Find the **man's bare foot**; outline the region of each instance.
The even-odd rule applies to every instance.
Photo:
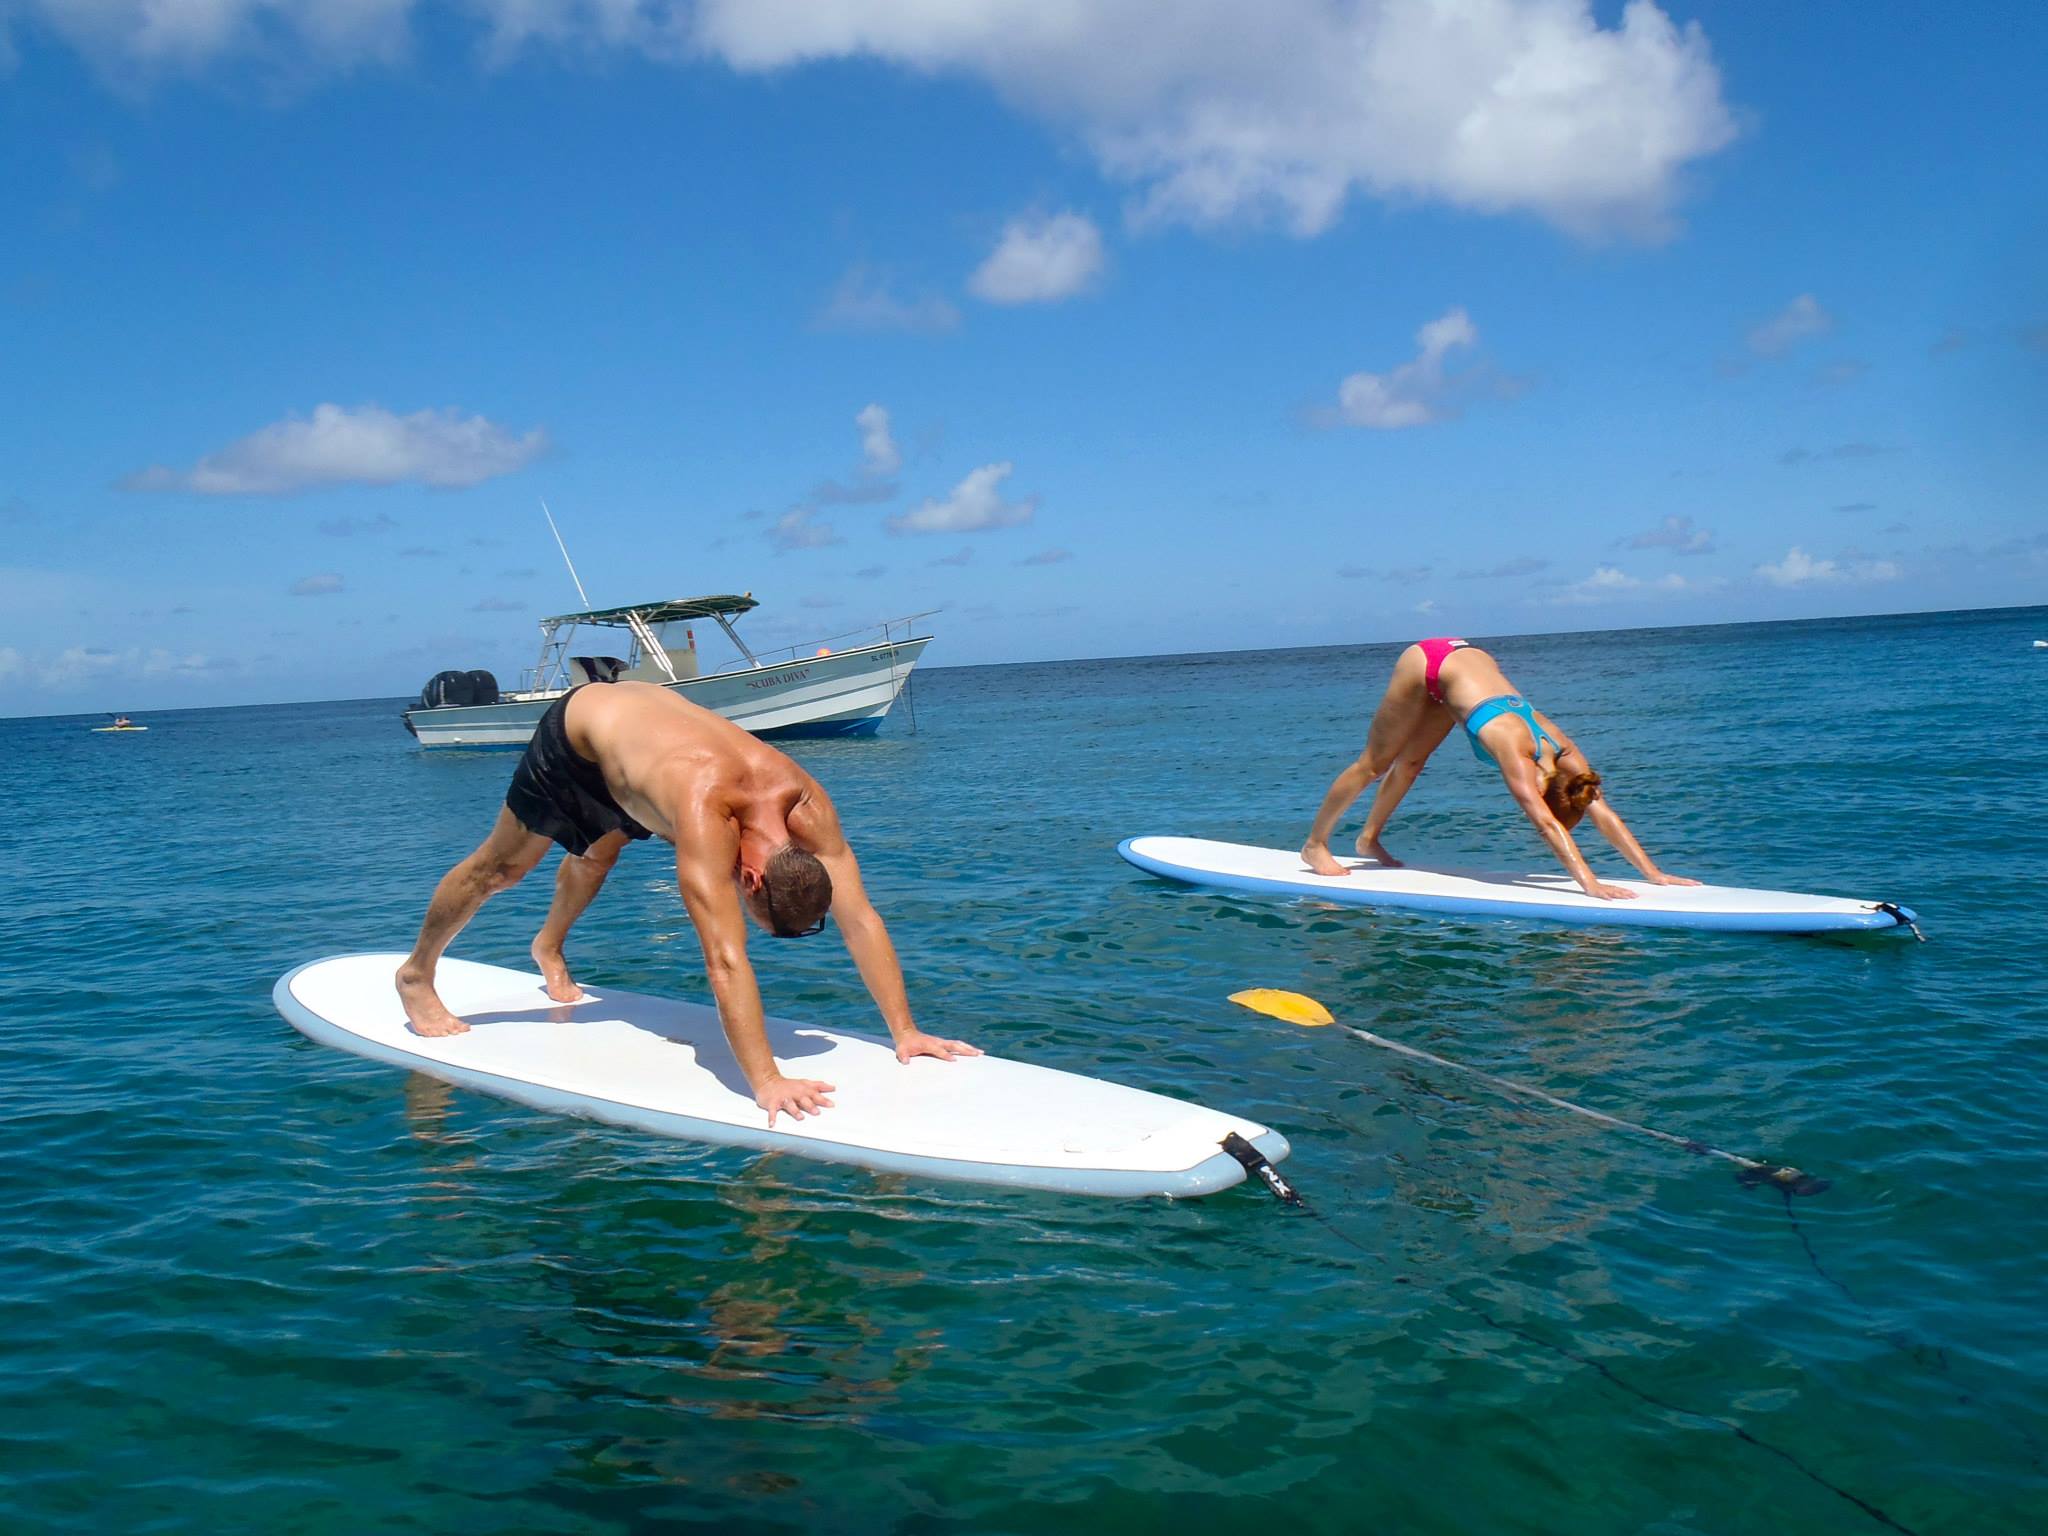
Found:
[[[1403,862],[1391,854],[1378,839],[1368,839],[1362,833],[1356,844],[1357,851],[1361,856],[1374,860],[1384,867],[1395,868],[1404,867]]]
[[[425,1037],[451,1036],[467,1031],[470,1027],[446,1008],[434,990],[430,977],[401,968],[395,979],[397,990],[407,1017],[414,1032]]]
[[[1326,845],[1313,843],[1303,845],[1301,857],[1313,873],[1330,878],[1343,878],[1350,872],[1331,855]]]
[[[547,994],[554,1002],[573,1003],[582,1001],[586,995],[572,979],[562,949],[545,947],[537,938],[529,951],[541,971]]]

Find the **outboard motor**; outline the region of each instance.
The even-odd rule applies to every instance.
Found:
[[[447,670],[435,674],[423,688],[416,707],[423,709],[447,708],[494,704],[499,703],[499,688],[494,675],[485,669]]]
[[[416,707],[424,709],[451,707],[467,703],[468,685],[464,672],[449,670],[436,673],[423,687]]]
[[[594,683],[610,683],[617,682],[626,669],[626,662],[623,658],[612,656],[571,656],[571,667],[581,675],[584,681]]]

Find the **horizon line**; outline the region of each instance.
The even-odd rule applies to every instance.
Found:
[[[1921,610],[1898,610],[1771,619],[1728,620],[1703,623],[1608,626],[1596,629],[1530,630],[1478,635],[1482,639],[1494,641],[1731,628],[1765,628],[1886,619],[1925,619],[1952,615],[2015,613],[2048,608],[2048,602]],[[1414,640],[1362,639],[1309,645],[1246,646],[1221,649],[1115,653],[1083,657],[1045,657],[1000,661],[968,662],[921,668],[929,673],[1001,667],[1085,665],[1098,662],[1159,660],[1178,657],[1237,656],[1269,652],[1341,650],[1412,644]],[[326,704],[404,701],[405,695],[375,694],[307,699],[273,699],[230,704],[172,706],[135,710],[159,715]],[[126,712],[98,708],[0,716],[0,722],[94,717]]]

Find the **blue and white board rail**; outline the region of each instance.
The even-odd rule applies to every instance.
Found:
[[[288,1023],[318,1042],[531,1106],[695,1141],[773,1150],[904,1174],[1103,1196],[1202,1195],[1239,1183],[1246,1169],[1220,1146],[1233,1131],[1277,1164],[1290,1150],[1284,1136],[1254,1122],[1140,1090],[994,1056],[899,1063],[887,1041],[773,1019],[767,1022],[770,1045],[785,1072],[835,1084],[834,1107],[799,1121],[783,1114],[769,1130],[710,1007],[598,986],[578,1005],[548,1000],[537,975],[460,960],[443,960],[436,981],[444,1002],[472,1028],[455,1036],[428,1039],[410,1031],[392,985],[403,955],[384,953],[340,956],[299,966],[275,984],[274,1003]]]
[[[1516,918],[1565,923],[1792,933],[1890,929],[1910,926],[1916,914],[1895,905],[1785,892],[1714,886],[1656,886],[1637,880],[1612,881],[1638,892],[1634,900],[1605,900],[1588,896],[1564,873],[1511,874],[1415,867],[1389,868],[1359,857],[1339,858],[1349,872],[1341,879],[1311,873],[1297,852],[1187,837],[1141,836],[1119,843],[1118,853],[1135,866],[1170,879],[1233,891],[1310,898],[1337,904],[1404,909],[1451,915]]]

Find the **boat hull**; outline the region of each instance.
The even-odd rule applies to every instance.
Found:
[[[930,637],[916,637],[819,656],[728,672],[662,685],[759,736],[808,737],[870,734],[876,732],[907,681]],[[492,705],[407,709],[402,718],[424,748],[525,747],[544,712],[562,693],[524,695]]]

